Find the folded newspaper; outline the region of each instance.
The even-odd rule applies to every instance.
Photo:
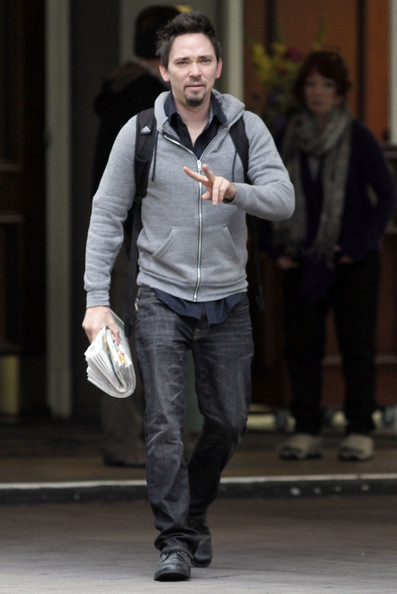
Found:
[[[92,383],[108,394],[115,397],[121,398],[129,396],[134,392],[136,384],[136,378],[129,345],[124,333],[124,325],[121,319],[113,312],[112,313],[120,331],[120,341],[117,341],[108,327],[103,327],[85,352],[85,356],[87,363],[87,379]]]

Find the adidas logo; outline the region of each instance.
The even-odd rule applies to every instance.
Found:
[[[152,130],[151,129],[148,125],[146,125],[141,129],[140,133],[144,135],[146,135],[151,134]]]

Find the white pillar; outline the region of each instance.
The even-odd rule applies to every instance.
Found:
[[[69,29],[70,25],[69,0],[46,1],[46,82],[47,86],[46,115],[47,148],[46,165],[46,207],[47,259],[46,263],[47,275],[47,403],[53,415],[57,417],[68,417],[71,413],[71,371],[70,350],[71,304],[70,285],[70,214],[69,210],[70,198],[70,87],[69,74],[70,64]]]
[[[228,0],[222,3],[223,8],[222,15],[225,20],[224,33],[225,38],[223,50],[225,65],[222,75],[222,88],[226,92],[231,94],[243,101],[244,99],[244,23],[243,0]]]
[[[391,46],[390,67],[390,141],[393,143],[397,143],[397,0],[391,0],[390,31]]]

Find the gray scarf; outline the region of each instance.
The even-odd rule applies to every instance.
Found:
[[[317,233],[310,253],[317,258],[325,256],[327,263],[332,267],[334,259],[334,247],[337,243],[340,235],[347,177],[351,147],[351,130],[352,116],[347,104],[343,102],[331,110],[324,128],[320,131],[316,128],[313,116],[308,111],[303,111],[293,116],[287,128],[281,151],[281,155],[288,170],[295,189],[296,206],[294,214],[290,220],[274,223],[275,237],[277,243],[293,247],[299,248],[306,236],[306,201],[303,190],[300,163],[300,150],[304,151],[311,157],[322,159],[322,175],[323,197],[322,211]]]

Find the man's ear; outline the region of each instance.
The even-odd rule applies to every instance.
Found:
[[[162,64],[160,64],[159,67],[160,73],[162,77],[165,82],[169,82],[170,80],[170,79],[167,68]]]
[[[216,79],[220,78],[223,64],[221,57],[218,61],[216,73]]]

